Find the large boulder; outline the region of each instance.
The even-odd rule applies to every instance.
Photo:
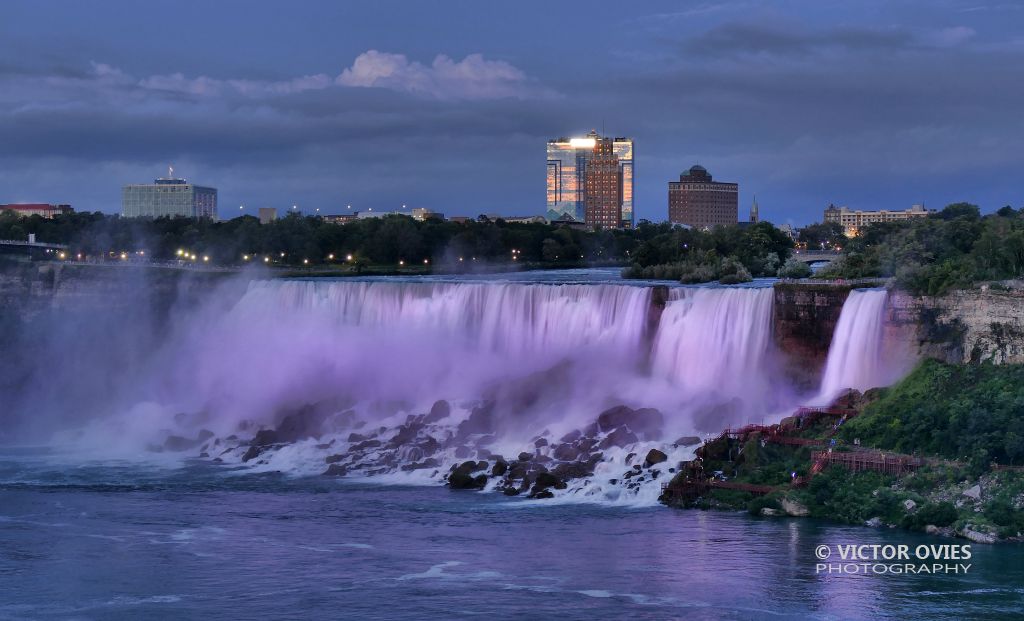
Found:
[[[977,501],[981,499],[982,491],[980,485],[976,484],[963,492],[962,495],[970,500]]]
[[[449,487],[453,489],[481,489],[485,487],[487,482],[487,476],[483,474],[475,476],[462,472],[457,471],[449,475],[448,482]]]
[[[331,412],[328,408],[311,404],[307,404],[298,410],[285,416],[278,425],[277,430],[278,442],[287,443],[294,442],[308,438],[319,439],[323,433],[324,421]]]
[[[420,423],[414,422],[410,422],[399,427],[397,432],[394,437],[390,440],[390,445],[393,447],[397,447],[414,441],[423,425]]]
[[[422,421],[426,423],[431,423],[439,421],[449,416],[451,412],[451,406],[446,400],[437,400],[432,406],[430,411]]]
[[[686,447],[698,445],[702,442],[699,436],[683,436],[675,440],[674,444],[678,446]]]
[[[645,439],[651,440],[660,436],[664,421],[661,412],[652,408],[643,408],[635,410],[627,406],[621,405],[606,410],[599,415],[597,421],[598,428],[602,432],[607,432],[617,428],[627,427],[632,431]]]
[[[551,454],[555,459],[563,461],[574,461],[580,454],[580,449],[575,445],[567,443],[557,445]]]
[[[996,536],[990,533],[974,530],[971,525],[967,525],[958,533],[963,537],[975,543],[990,544],[996,543],[998,539]]]
[[[277,430],[266,429],[258,431],[251,442],[252,446],[261,447],[265,447],[283,442],[279,436]]]
[[[488,478],[486,474],[474,475],[472,473],[487,467],[487,462],[467,461],[455,467],[448,478],[448,483],[451,488],[456,489],[482,489],[486,484]]]
[[[624,447],[638,442],[639,438],[628,428],[624,427],[620,427],[615,429],[605,438],[598,445],[601,450],[605,450],[611,447]]]
[[[249,447],[248,449],[242,457],[242,462],[247,462],[259,456],[267,447],[254,445]]]
[[[434,458],[428,458],[420,462],[416,462],[405,464],[399,468],[403,471],[412,471],[422,469],[436,468],[440,466],[440,462]]]
[[[628,425],[634,409],[621,405],[610,408],[599,414],[597,420],[598,430],[601,432],[607,432],[619,427]]]
[[[781,507],[786,514],[790,516],[801,517],[809,516],[809,509],[801,503],[793,499],[785,497],[780,500]]]
[[[328,469],[323,473],[323,476],[343,476],[347,474],[347,468],[340,464],[335,463],[329,465]]]
[[[667,455],[663,452],[657,449],[651,449],[648,453],[645,459],[645,466],[649,467],[667,461]]]
[[[463,439],[471,435],[478,434],[489,434],[495,431],[493,412],[494,408],[493,402],[488,402],[473,409],[469,417],[459,424],[456,437]]]
[[[559,441],[563,443],[571,443],[577,440],[582,437],[582,432],[579,430],[574,430],[561,437]]]
[[[594,471],[593,465],[587,462],[577,462],[571,462],[561,463],[557,465],[550,471],[552,475],[562,480],[569,480],[578,478],[582,478],[593,475]]]

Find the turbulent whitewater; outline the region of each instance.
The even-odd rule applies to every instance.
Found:
[[[663,308],[652,300],[652,287],[621,284],[545,284],[509,282],[297,281],[252,281],[240,299],[220,301],[182,313],[130,393],[136,397],[117,416],[95,421],[75,439],[191,456],[256,469],[440,484],[578,501],[651,503],[680,460],[689,459],[700,440],[727,427],[779,418],[804,400],[781,374],[772,335],[773,290],[769,287],[679,287],[670,289]],[[861,387],[875,380],[870,371],[880,346],[879,292],[853,293],[842,315],[823,387]]]

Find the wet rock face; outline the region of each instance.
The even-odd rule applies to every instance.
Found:
[[[774,287],[773,324],[773,333],[776,344],[784,354],[784,373],[801,388],[814,388],[826,360],[830,343],[844,303],[849,294],[850,287],[779,284]]]

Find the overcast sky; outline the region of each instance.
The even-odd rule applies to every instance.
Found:
[[[719,180],[739,182],[741,220],[756,193],[763,219],[800,225],[818,220],[829,201],[865,209],[902,209],[923,202],[931,208],[966,199],[990,211],[1006,204],[1024,206],[1024,2],[1012,0],[758,0],[671,2],[237,2],[66,2],[5,0],[0,6],[0,202],[66,202],[81,210],[120,211],[120,185],[163,177],[169,164],[191,181],[218,187],[221,218],[263,206],[330,212],[424,206],[453,215],[544,213],[545,140],[595,129],[636,139],[636,216],[659,221],[667,216],[667,182],[698,162]]]

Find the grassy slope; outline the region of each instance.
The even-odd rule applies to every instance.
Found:
[[[1024,422],[1024,365],[947,365],[927,360],[899,384],[884,390],[836,434],[838,451],[858,437],[862,446],[948,459],[957,463],[936,463],[899,478],[872,472],[854,474],[835,466],[813,477],[805,488],[781,490],[759,498],[731,490],[713,490],[698,502],[698,506],[745,508],[756,514],[763,508],[780,509],[783,497],[805,505],[811,516],[857,524],[878,516],[884,523],[920,530],[929,525],[987,531],[1011,538],[1024,531],[1024,472],[990,472],[990,463],[1019,463],[1022,459],[1018,442]],[[810,448],[762,444],[752,438],[733,461],[708,459],[705,468],[723,471],[732,481],[785,486],[792,471],[804,476],[810,465]],[[832,426],[826,422],[800,432],[803,437],[827,438]],[[979,483],[983,491],[981,501],[973,502],[961,492]],[[903,503],[911,499],[917,507],[909,511]]]

